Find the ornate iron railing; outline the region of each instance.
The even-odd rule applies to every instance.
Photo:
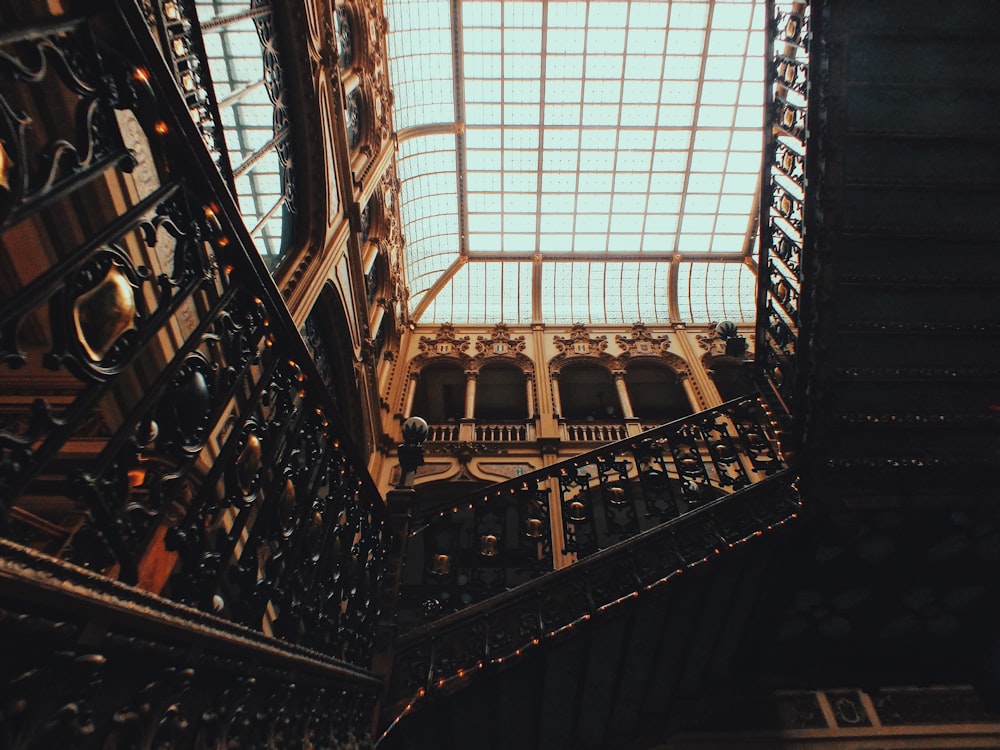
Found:
[[[159,39],[162,50],[204,143],[232,192],[236,192],[230,160],[223,133],[223,125],[213,84],[204,42],[192,0],[153,0],[149,5],[149,19]]]
[[[789,411],[795,401],[798,375],[796,353],[799,343],[801,319],[800,308],[802,253],[804,239],[803,208],[805,197],[806,119],[809,76],[808,44],[810,36],[808,2],[783,3],[786,10],[773,10],[769,34],[770,60],[767,85],[771,126],[765,136],[765,168],[762,181],[758,273],[758,308],[756,340],[757,369],[763,383]]]
[[[801,505],[791,471],[785,469],[735,494],[714,499],[633,539],[613,545],[565,569],[555,571],[402,636],[397,640],[392,675],[383,707],[392,707],[385,715],[401,717],[428,693],[455,691],[468,678],[484,670],[493,669],[650,590],[661,587],[679,575],[795,517]]]
[[[0,539],[0,697],[5,705],[0,744],[10,748],[71,748],[75,750],[146,747],[207,748],[258,747],[371,747],[367,728],[382,685],[377,677],[311,650],[280,642],[254,631],[114,581]]]
[[[306,648],[364,667],[370,659],[383,555],[385,507],[332,402],[175,85],[138,5],[123,1],[96,16],[0,33],[0,233],[0,258],[4,263],[0,333],[0,533],[25,555],[33,548],[99,574],[81,579],[83,588],[114,579],[159,595],[144,624],[155,631],[170,610],[169,598],[257,632],[273,649]],[[286,710],[274,703],[271,718]]]
[[[649,530],[723,496],[746,488],[785,468],[778,434],[767,406],[753,395],[667,424],[634,437],[612,443],[443,504],[417,505],[406,555],[397,616],[402,633],[522,584],[547,572]]]

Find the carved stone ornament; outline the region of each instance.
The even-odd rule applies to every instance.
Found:
[[[564,356],[578,356],[582,355],[599,356],[604,353],[608,345],[607,336],[591,336],[584,325],[579,323],[572,326],[570,337],[566,338],[557,335],[553,338],[555,345]]]
[[[522,353],[526,346],[524,335],[515,338],[511,337],[508,326],[503,323],[498,323],[494,328],[490,336],[477,336],[475,347],[480,356],[512,356]]]
[[[434,337],[422,336],[419,342],[419,347],[422,354],[433,356],[450,356],[461,357],[469,347],[471,340],[469,336],[457,337],[453,325],[449,323],[443,323]]]
[[[451,455],[458,459],[461,465],[467,465],[473,457],[481,455],[504,455],[508,451],[497,446],[477,442],[463,441],[462,442],[446,443],[438,445],[428,445],[427,452]]]
[[[669,337],[654,337],[643,323],[634,323],[631,337],[618,335],[614,338],[624,351],[621,357],[652,356],[660,355],[666,352],[670,344]]]

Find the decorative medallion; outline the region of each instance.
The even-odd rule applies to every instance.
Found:
[[[435,337],[421,336],[419,343],[421,354],[443,356],[461,356],[469,348],[471,340],[468,335],[460,338],[456,336],[454,326],[449,323],[443,323]]]
[[[577,356],[582,355],[599,356],[604,353],[608,345],[607,336],[591,336],[585,325],[579,323],[572,326],[570,337],[566,338],[557,335],[553,337],[554,343],[563,356]]]
[[[631,337],[616,335],[615,340],[623,350],[622,357],[650,356],[660,355],[666,352],[670,344],[669,337],[665,336],[660,338],[654,337],[643,323],[635,323],[632,328],[632,333]]]
[[[78,339],[87,356],[94,362],[102,362],[124,332],[136,329],[135,322],[138,314],[133,285],[123,271],[116,264],[109,264],[106,274],[102,280],[75,300],[73,307],[73,319]]]
[[[523,352],[526,346],[525,338],[523,335],[516,338],[511,337],[508,326],[503,323],[498,323],[489,337],[483,336],[477,336],[476,349],[480,356],[512,356]]]

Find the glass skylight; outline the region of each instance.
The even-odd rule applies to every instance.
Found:
[[[450,2],[389,0],[391,70],[396,91],[401,160],[408,163],[402,198],[412,313],[422,321],[456,321],[475,310],[492,311],[490,304],[461,300],[473,264],[534,259],[542,294],[528,316],[535,321],[668,322],[670,314],[668,270],[685,260],[701,262],[698,268],[733,263],[728,279],[751,273],[745,265],[762,164],[764,0],[641,2],[626,0],[462,0],[454,17]],[[421,153],[442,153],[444,138],[456,163],[455,193],[447,194],[442,177],[417,178]],[[683,305],[684,321],[713,312],[720,306],[699,301]],[[458,233],[422,234],[428,215]],[[709,283],[707,270],[705,290],[729,285]]]
[[[225,142],[234,176],[238,202],[245,224],[266,264],[273,270],[278,264],[283,248],[283,231],[287,213],[285,176],[277,148],[288,136],[286,126],[275,128],[275,105],[269,97],[265,76],[274,74],[265,72],[261,39],[256,23],[270,23],[270,12],[263,8],[257,17],[246,17],[246,3],[232,0],[197,0],[195,4],[224,131]]]

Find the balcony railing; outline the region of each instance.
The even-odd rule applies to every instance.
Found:
[[[694,510],[722,496],[739,491],[785,468],[779,437],[766,405],[751,395],[616,442],[448,502],[417,507],[403,573],[398,621],[401,632],[416,628],[626,540]]]
[[[223,133],[223,125],[210,72],[208,58],[193,0],[155,0],[149,4],[151,25],[160,43],[161,48],[205,145],[231,190],[235,194],[233,175]]]
[[[477,442],[526,442],[534,439],[534,425],[522,423],[477,423],[475,427],[475,438]]]
[[[257,729],[274,726],[285,742],[318,740],[313,719],[330,715],[341,740],[364,731],[363,721],[378,691],[376,679],[356,668],[369,665],[383,557],[384,505],[257,251],[158,48],[139,5],[121,1],[89,16],[0,32],[0,253],[5,269],[0,315],[0,531],[6,567],[0,583],[7,602],[18,600],[0,619],[39,623],[32,644],[76,627],[89,634],[64,650],[76,670],[31,662],[48,654],[43,645],[4,664],[59,687],[110,744],[135,731],[136,744],[148,743],[157,729],[142,730],[144,706],[183,704],[174,715],[194,723],[175,727],[178,747],[217,743],[252,705]],[[135,689],[154,691],[142,698],[91,695],[98,682],[72,676],[127,669],[129,648],[156,667]],[[20,726],[45,727],[49,714],[29,708]],[[46,588],[44,608],[32,593],[47,580],[67,582]],[[87,620],[103,606],[132,612],[102,616]],[[105,637],[108,649],[78,650]],[[45,745],[68,746],[54,735]],[[327,701],[317,707],[308,690]],[[125,727],[137,711],[139,726]]]
[[[607,423],[593,422],[566,422],[560,425],[564,440],[575,442],[601,443],[614,442],[628,438],[628,430],[624,423],[620,422]]]

